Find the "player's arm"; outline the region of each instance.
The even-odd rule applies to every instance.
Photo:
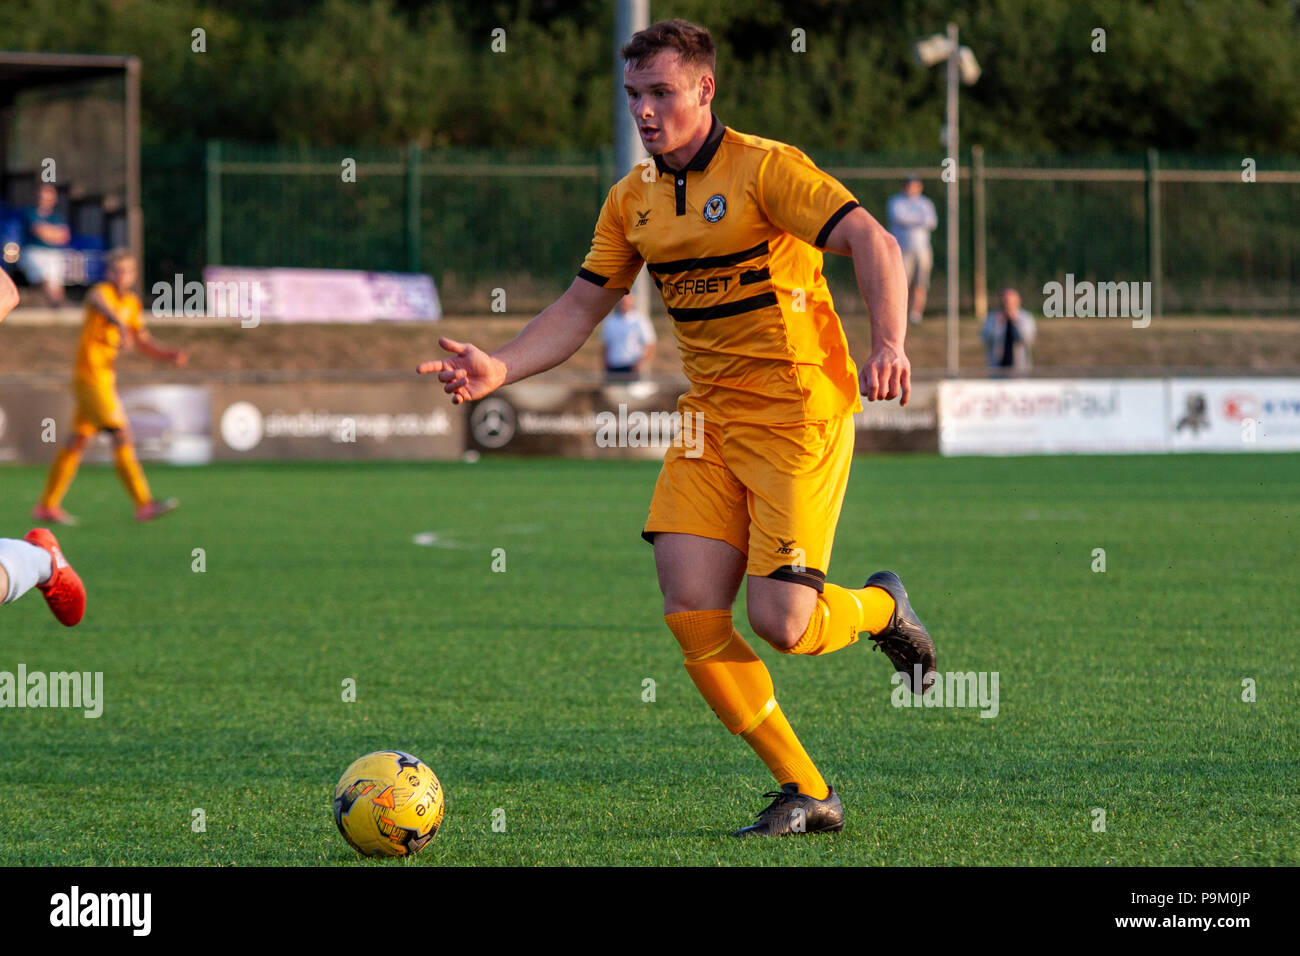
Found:
[[[0,322],[19,304],[19,293],[8,273],[0,268]]]
[[[852,257],[858,286],[870,312],[872,347],[871,355],[862,371],[862,393],[871,401],[901,396],[900,404],[906,404],[910,395],[910,364],[905,354],[907,288],[906,273],[898,241],[867,211],[860,206],[853,209],[838,222],[829,234],[824,248],[830,252]]]
[[[419,374],[436,374],[455,404],[480,399],[501,386],[513,383],[561,364],[578,350],[627,290],[603,288],[583,278],[576,278],[563,295],[540,313],[512,340],[494,353],[489,354],[468,343],[461,343],[442,336],[438,345],[454,355],[450,358],[423,362],[416,368]]]
[[[153,359],[174,364],[179,367],[185,365],[188,359],[188,353],[182,349],[168,349],[153,339],[146,329],[140,328],[129,331],[129,336],[135,348],[143,354]]]
[[[129,345],[151,358],[183,366],[188,358],[188,353],[180,349],[166,349],[156,342],[143,327],[133,326],[126,316],[118,313],[108,302],[100,285],[96,285],[91,290],[86,299],[87,304],[110,322],[117,326]]]
[[[91,290],[86,298],[86,304],[110,322],[118,327],[126,335],[128,327],[124,320],[104,297],[101,286],[97,284]]]
[[[898,241],[835,179],[817,168],[808,157],[793,147],[783,146],[769,151],[757,171],[757,197],[767,218],[778,228],[821,249],[852,257],[859,287],[871,315],[872,353],[861,373],[861,391],[869,400],[890,399],[900,395],[904,404],[910,395],[910,368],[903,346],[906,330],[906,274]]]

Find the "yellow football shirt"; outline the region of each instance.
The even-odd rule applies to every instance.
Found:
[[[629,288],[644,263],[662,295],[691,387],[680,404],[724,421],[778,423],[823,420],[860,409],[857,374],[822,271],[824,244],[835,225],[858,204],[847,188],[819,169],[800,150],[780,142],[734,132],[715,119],[708,139],[684,170],[670,170],[660,156],[637,166],[609,191],[579,276],[607,289]]]
[[[115,376],[115,363],[121,348],[124,330],[88,302],[75,364],[75,376],[85,381],[112,380]],[[132,290],[121,296],[110,282],[100,282],[90,292],[100,291],[105,301],[126,321],[126,327],[137,333],[144,328],[141,301]]]

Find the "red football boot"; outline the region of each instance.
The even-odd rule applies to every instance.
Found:
[[[32,518],[44,524],[56,524],[70,526],[78,525],[78,519],[71,515],[61,508],[48,508],[38,504],[32,510]]]
[[[153,500],[137,508],[135,512],[136,521],[145,522],[151,521],[176,509],[180,503],[175,497],[161,500]]]
[[[79,576],[68,563],[61,550],[54,534],[45,528],[34,528],[23,537],[26,542],[45,549],[51,556],[52,570],[50,578],[43,584],[37,585],[55,617],[66,626],[74,626],[83,618],[86,601],[86,591]]]

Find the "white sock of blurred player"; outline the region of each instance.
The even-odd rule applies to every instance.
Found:
[[[49,580],[53,571],[51,554],[42,548],[22,540],[0,538],[0,594],[3,598],[0,603],[11,603],[32,588]]]

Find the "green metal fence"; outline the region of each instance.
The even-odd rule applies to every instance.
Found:
[[[177,271],[196,273],[207,263],[427,271],[438,281],[446,311],[461,314],[491,311],[494,290],[504,289],[507,312],[531,312],[543,306],[568,285],[588,246],[601,201],[615,175],[608,152],[462,151],[299,149],[214,143],[204,146],[147,148],[143,157],[147,279],[151,282]],[[1078,281],[1151,281],[1164,312],[1300,313],[1300,160],[1257,160],[1253,183],[1243,180],[1243,158],[1211,159],[1149,154],[1144,156],[1080,157],[967,156],[960,170],[963,310],[979,310],[1001,285],[1017,285],[1031,310],[1040,303],[1042,286],[1072,273]],[[930,305],[935,312],[945,307],[944,183],[939,180],[939,158],[932,154],[822,154],[813,159],[845,182],[878,218],[903,174],[918,172],[940,213]],[[826,273],[845,313],[861,312],[850,262],[828,255]]]

